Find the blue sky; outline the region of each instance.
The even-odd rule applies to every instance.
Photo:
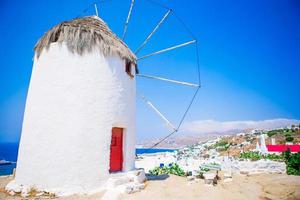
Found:
[[[260,120],[278,118],[287,118],[300,119],[299,93],[300,77],[300,3],[296,0],[251,0],[239,1],[235,0],[224,1],[220,0],[206,1],[190,0],[184,1],[172,0],[162,2],[172,8],[181,19],[187,24],[199,41],[199,51],[202,87],[191,110],[186,119],[189,122],[197,120],[237,121],[246,120]],[[34,1],[0,0],[0,16],[1,20],[0,37],[0,141],[19,141],[27,91],[29,84],[32,66],[33,48],[37,40],[51,27],[64,20],[68,20],[80,15],[90,15],[95,13],[92,8],[82,13],[93,1],[60,0],[46,1]],[[197,76],[195,50],[195,46],[189,46],[178,50],[147,59],[139,63],[141,73],[161,76],[191,82],[197,82]],[[192,88],[180,86],[139,78],[137,83],[138,90],[146,96],[176,125],[179,121],[193,93]],[[156,5],[143,0],[136,0],[127,34],[126,41],[130,48],[135,50],[164,14],[166,10]],[[177,44],[188,41],[192,39],[172,14],[162,26],[139,55],[143,55]],[[138,140],[163,136],[169,133],[159,118],[137,97],[137,127]],[[126,0],[113,0],[98,4],[100,15],[117,34],[121,35],[130,2]]]

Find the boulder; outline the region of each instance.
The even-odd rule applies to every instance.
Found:
[[[241,169],[240,172],[240,174],[247,175],[249,174],[249,170],[245,169]]]
[[[122,176],[120,177],[113,177],[108,179],[107,184],[107,188],[109,189],[114,188],[118,186],[123,184],[128,183],[131,181],[131,178],[127,176]]]
[[[15,194],[15,192],[13,191],[9,191],[8,194],[12,196],[16,195]]]
[[[204,175],[203,173],[204,179],[204,183],[207,184],[213,184],[214,177],[217,176],[213,173],[205,173]]]
[[[228,171],[224,172],[224,179],[232,178],[232,172],[231,171]]]
[[[131,182],[123,185],[121,185],[116,188],[119,192],[123,193],[127,193],[129,194],[140,191],[141,190],[145,188],[145,184],[143,183],[139,184],[141,183],[137,183]]]
[[[137,170],[131,171],[127,173],[127,177],[129,177],[130,181],[132,181],[138,183],[144,183],[147,179],[145,173],[146,172],[142,169]]]
[[[6,186],[5,189],[8,193],[11,191],[13,191],[15,193],[21,193],[22,191],[22,187],[18,184],[15,183],[15,180],[10,181]]]
[[[140,183],[142,184],[135,184],[132,192],[136,192],[140,191],[145,188],[145,183]]]
[[[23,198],[28,197],[31,190],[31,188],[26,186],[23,186],[22,190],[21,195]]]
[[[147,179],[145,174],[144,170],[139,170],[137,174],[134,178],[134,182],[137,183],[144,183],[146,180]]]

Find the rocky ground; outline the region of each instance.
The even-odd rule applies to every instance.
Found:
[[[240,175],[234,175],[232,182],[225,183],[221,181],[217,186],[206,186],[203,181],[195,182],[188,182],[185,178],[171,175],[147,181],[145,189],[140,192],[129,194],[125,194],[116,197],[116,199],[125,200],[158,200],[162,199],[167,200],[183,200],[181,199],[189,200],[196,199],[198,200],[211,199],[250,200],[257,199],[261,200],[280,199],[293,200],[300,199],[300,177],[280,174],[259,174],[250,176]],[[91,195],[77,195],[66,197],[40,197],[35,199],[82,200],[98,200],[102,199],[104,192]],[[12,177],[0,177],[0,199],[11,200],[21,200],[22,198],[18,196],[12,197],[5,193],[4,187]],[[27,198],[31,200],[35,198]]]
[[[180,200],[184,199],[187,200],[198,199],[196,200],[213,199],[244,200],[265,199],[263,200],[272,199],[300,199],[300,177],[281,175],[271,175],[262,174],[258,175],[248,176],[238,175],[234,176],[232,182],[225,183],[221,183],[216,186],[207,186],[202,182],[189,184],[185,179],[177,176],[171,176],[163,181],[155,181],[149,182],[148,187],[144,190],[133,195],[125,195],[124,199],[136,200],[141,199],[146,200],[151,199]]]

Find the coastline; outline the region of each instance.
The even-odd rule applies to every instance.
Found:
[[[3,157],[5,161],[13,162],[11,164],[7,165],[0,165],[0,177],[3,176],[11,175],[13,172],[13,170],[16,166],[18,146],[18,143],[3,143],[2,146],[3,149],[5,146],[9,146],[13,148],[13,149],[6,148],[5,147],[6,151],[0,151],[2,153],[0,156],[1,159]],[[161,153],[168,152],[172,152],[178,149],[168,148],[155,148],[148,151],[148,148],[144,148],[146,147],[142,148],[136,148],[136,154],[139,156],[143,155],[148,156],[154,156]]]

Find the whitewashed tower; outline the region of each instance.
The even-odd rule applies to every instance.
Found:
[[[12,184],[35,187],[42,190],[72,192],[89,190],[100,187],[107,179],[111,172],[130,170],[134,168],[135,148],[135,105],[136,85],[135,81],[136,63],[136,57],[130,50],[108,27],[98,16],[80,18],[60,23],[44,34],[35,47],[35,56],[26,104],[15,179]],[[116,137],[112,136],[115,131]]]

